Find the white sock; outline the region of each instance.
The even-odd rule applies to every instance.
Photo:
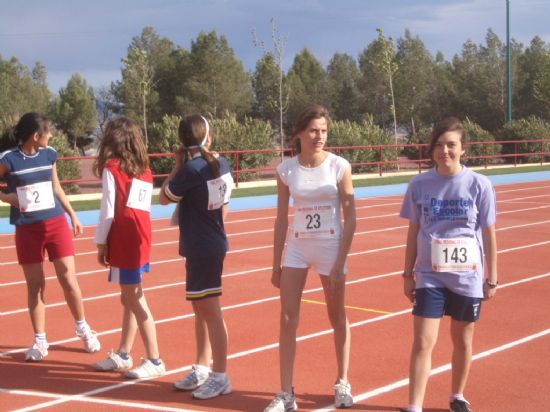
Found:
[[[226,373],[224,372],[211,372],[211,374],[214,378],[215,380],[220,381],[224,381],[226,378]]]
[[[195,364],[195,370],[201,374],[209,374],[211,371],[210,367],[208,366],[203,365],[199,364]]]
[[[35,341],[42,341],[46,342],[46,334],[45,332],[43,333],[35,333]]]
[[[422,407],[420,407],[413,405],[409,405],[407,409],[408,412],[422,412]]]
[[[85,319],[81,319],[83,320],[78,320],[75,322],[76,328],[77,330],[81,332],[88,328],[89,328],[89,326],[86,321]]]
[[[450,402],[451,402],[456,399],[456,400],[465,401],[467,401],[466,400],[461,392],[457,394],[452,394],[450,397]]]

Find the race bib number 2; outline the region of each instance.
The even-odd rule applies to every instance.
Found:
[[[133,178],[126,206],[130,208],[141,210],[149,212],[151,208],[151,202],[153,187],[152,183],[147,182]]]
[[[32,212],[50,209],[55,207],[55,203],[52,185],[51,181],[43,182],[17,187],[17,194],[19,205],[20,212]]]
[[[471,271],[476,270],[479,264],[480,256],[479,248],[474,238],[450,238],[448,239],[432,239],[431,248],[431,252],[432,270],[439,272],[454,272]]]
[[[293,226],[294,232],[294,236],[297,238],[327,238],[336,236],[336,231],[334,225],[334,211],[332,205],[313,205],[309,206],[299,207],[295,209]]]

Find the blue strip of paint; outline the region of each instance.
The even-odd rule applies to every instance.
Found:
[[[276,194],[259,196],[236,198],[232,199],[230,205],[230,210],[234,211],[265,208],[275,207],[277,202]],[[517,183],[550,180],[550,171],[544,171],[540,172],[536,172],[489,176],[489,178],[494,185]],[[382,196],[388,196],[404,194],[408,184],[404,184],[386,185],[355,188],[355,194],[356,198],[364,198]],[[170,217],[176,205],[172,204],[166,206],[156,205],[152,205],[151,216],[154,219]],[[97,224],[99,214],[99,210],[77,212],[78,218],[84,226],[88,226]],[[7,217],[0,219],[0,233],[14,233],[14,226],[10,225]]]

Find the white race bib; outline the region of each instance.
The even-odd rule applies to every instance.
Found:
[[[231,188],[227,186],[231,184],[222,177],[221,177],[207,181],[208,195],[208,210],[215,210],[220,208],[229,201],[229,197],[231,192]]]
[[[132,181],[130,190],[126,206],[132,208],[145,211],[150,213],[151,206],[151,202],[153,187],[152,183],[147,182],[134,178]]]
[[[478,245],[474,238],[443,238],[441,239],[432,239],[431,246],[431,254],[432,270],[439,272],[451,272],[472,271],[477,269],[480,262],[480,254]]]
[[[22,213],[31,212],[50,209],[55,207],[55,203],[52,184],[51,180],[50,181],[42,182],[19,187],[17,187],[17,195],[19,203],[19,208]]]
[[[317,205],[312,205],[295,208],[293,224],[294,236],[296,238],[328,238],[336,236],[335,219],[335,211],[332,205],[328,204],[321,204]]]

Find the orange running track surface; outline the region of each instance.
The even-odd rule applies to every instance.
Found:
[[[161,354],[167,366],[167,374],[160,378],[141,381],[127,381],[118,373],[98,373],[89,365],[104,358],[108,350],[117,348],[120,334],[121,314],[118,286],[106,282],[107,271],[97,265],[92,226],[76,241],[78,280],[84,296],[87,319],[99,335],[103,346],[100,353],[86,354],[73,332],[74,326],[51,264],[46,262],[47,334],[51,346],[49,355],[42,363],[24,363],[24,352],[33,338],[26,306],[26,288],[22,272],[16,261],[13,235],[0,235],[0,410],[91,411],[127,411],[131,410],[262,411],[279,389],[278,353],[277,349],[279,314],[278,290],[270,285],[274,208],[231,212],[226,225],[231,249],[226,259],[222,303],[229,334],[228,372],[233,388],[233,394],[206,401],[193,400],[190,393],[175,391],[171,385],[189,370],[195,356],[192,308],[184,297],[184,263],[177,253],[178,231],[164,219],[153,221],[152,271],[142,281],[146,296],[156,321]],[[545,411],[550,403],[550,298],[550,182],[540,182],[496,186],[498,206],[497,230],[500,285],[495,300],[484,303],[474,342],[474,359],[466,394],[475,411]],[[403,295],[401,278],[407,222],[398,216],[402,196],[388,196],[357,200],[357,230],[348,261],[349,271],[346,290],[347,312],[352,328],[352,344],[349,376],[356,402],[354,409],[366,411],[395,411],[406,405],[409,354],[412,340],[412,322],[409,303]],[[317,275],[310,272],[303,296],[294,381],[299,408],[303,410],[331,410],[336,367],[330,327],[324,306],[324,298]],[[448,319],[444,319],[432,361],[432,375],[428,384],[424,411],[448,411],[451,351]],[[133,352],[135,362],[145,353],[138,335]]]

